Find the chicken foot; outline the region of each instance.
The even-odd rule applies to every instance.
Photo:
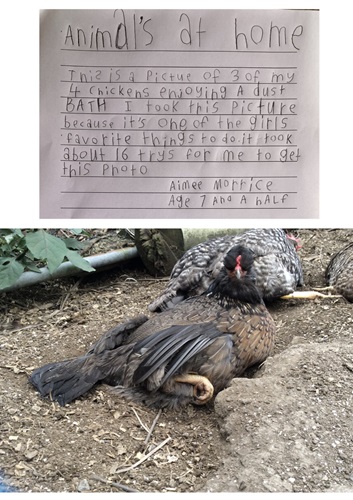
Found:
[[[212,397],[214,392],[213,386],[209,380],[205,377],[197,374],[181,374],[173,378],[174,382],[193,385],[193,389],[194,403],[200,405],[206,404]]]
[[[290,294],[279,297],[284,300],[293,299],[307,299],[326,298],[342,298],[342,296],[340,295],[336,295],[330,294],[326,295],[319,292],[315,289],[311,291],[296,291]]]

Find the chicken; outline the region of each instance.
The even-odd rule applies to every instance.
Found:
[[[207,403],[235,377],[241,375],[248,367],[262,362],[273,352],[275,325],[254,283],[253,255],[250,250],[238,245],[226,254],[223,265],[215,280],[204,294],[184,301],[172,309],[167,310],[148,319],[142,315],[109,330],[90,348],[87,354],[71,360],[48,364],[35,370],[30,377],[30,381],[43,396],[49,396],[63,405],[84,394],[99,381],[115,386],[115,391],[127,398],[154,407],[167,407],[171,408],[190,403],[201,405]]]
[[[350,243],[333,255],[326,269],[326,280],[328,284],[349,301],[353,303],[353,243]]]
[[[256,277],[256,285],[266,301],[270,301],[285,295],[293,293],[297,286],[303,286],[303,273],[301,264],[297,251],[297,240],[292,236],[287,234],[281,229],[253,229],[241,234],[219,237],[199,244],[188,250],[175,265],[172,271],[168,285],[161,295],[148,306],[151,311],[160,311],[173,306],[187,297],[203,293],[218,274],[221,268],[224,256],[231,247],[237,244],[244,245],[252,251],[254,258],[253,271]]]

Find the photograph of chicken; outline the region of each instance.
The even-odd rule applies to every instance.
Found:
[[[175,407],[189,403],[200,405],[207,403],[235,377],[240,375],[250,366],[261,363],[272,353],[275,335],[275,325],[255,284],[254,258],[252,250],[238,244],[226,253],[217,276],[204,293],[181,302],[174,307],[152,317],[140,316],[111,329],[100,338],[85,355],[72,360],[48,364],[35,370],[29,380],[43,396],[47,396],[63,405],[84,394],[99,381],[115,386],[118,392],[129,399],[155,407]]]
[[[74,235],[82,247],[82,258],[95,263],[96,272],[81,271],[60,277],[24,270],[25,281],[0,295],[2,331],[0,405],[3,428],[0,449],[6,451],[0,468],[5,483],[20,491],[109,491],[168,492],[285,491],[302,492],[351,491],[351,420],[353,357],[352,282],[353,229],[253,229],[208,227],[173,229],[89,229]],[[70,229],[50,230],[52,236],[63,239],[73,236]],[[116,265],[98,266],[113,254],[121,258]],[[167,300],[152,312],[149,306],[167,294]],[[311,294],[320,291],[312,300],[298,300],[294,295]],[[177,284],[175,295],[169,294],[172,283]],[[199,271],[200,279],[190,286],[193,279]],[[187,285],[180,288],[179,275]]]

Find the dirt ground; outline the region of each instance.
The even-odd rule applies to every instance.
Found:
[[[353,491],[353,427],[351,413],[353,402],[353,305],[341,298],[300,301],[279,301],[269,307],[277,326],[276,353],[257,371],[251,371],[246,378],[234,380],[231,387],[219,394],[214,405],[161,412],[133,404],[111,393],[108,387],[100,385],[83,397],[62,408],[40,397],[26,380],[34,367],[82,354],[105,330],[127,318],[146,311],[146,307],[165,286],[164,279],[155,279],[148,274],[138,258],[108,272],[92,274],[84,278],[71,278],[38,285],[0,296],[0,473],[10,485],[24,492],[128,491],[153,492],[237,491]],[[304,247],[300,250],[305,276],[305,289],[324,285],[324,270],[332,254],[353,239],[353,230],[298,229]],[[134,243],[111,229],[92,248],[93,253]]]

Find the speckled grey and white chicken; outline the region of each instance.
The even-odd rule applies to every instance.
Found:
[[[205,404],[216,394],[228,385],[233,378],[242,374],[247,367],[263,362],[272,352],[274,343],[275,325],[255,285],[252,271],[253,255],[248,249],[237,245],[227,253],[217,277],[205,294],[184,301],[173,308],[155,315],[149,320],[145,315],[135,318],[110,330],[99,339],[86,354],[75,359],[49,364],[35,370],[29,380],[43,396],[48,396],[63,405],[89,391],[98,381],[117,386],[116,390],[129,399],[155,407],[175,407],[188,403]]]
[[[332,256],[326,270],[326,278],[328,285],[334,288],[335,290],[349,301],[353,303],[353,242],[347,245],[338,252]]]
[[[244,245],[252,251],[254,259],[253,269],[256,279],[256,285],[266,302],[293,293],[297,286],[303,286],[303,273],[300,259],[297,252],[298,242],[293,236],[280,229],[262,229],[258,228],[249,230],[241,234],[218,237],[199,244],[188,250],[176,263],[173,269],[167,286],[160,296],[150,304],[149,309],[153,311],[159,311],[170,308],[187,297],[203,293],[217,276],[221,268],[224,257],[231,247],[238,244]]]

